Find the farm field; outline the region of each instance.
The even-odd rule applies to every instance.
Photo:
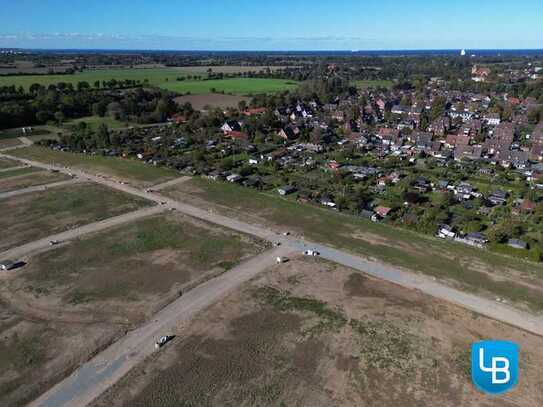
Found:
[[[13,173],[20,170],[4,172],[0,172],[0,193],[36,186],[52,183],[69,179],[69,177],[63,174],[50,172],[35,168],[27,168],[31,171],[19,175],[4,177],[4,175]],[[20,169],[25,171],[26,169]]]
[[[543,311],[542,284],[543,267],[535,263],[526,262],[515,258],[423,235],[339,213],[312,205],[299,204],[292,199],[283,199],[272,193],[259,193],[253,190],[232,184],[207,180],[203,178],[194,178],[190,181],[162,190],[164,194],[199,207],[209,207],[220,213],[249,222],[267,225],[279,232],[289,230],[300,236],[363,256],[380,260],[393,265],[430,275],[459,288],[489,296],[504,298],[521,308],[539,312]]]
[[[356,80],[355,79],[354,84],[357,88],[363,89],[374,88],[391,88],[393,84],[393,82],[388,80]]]
[[[263,79],[241,78],[218,80],[195,80],[177,81],[177,78],[192,75],[199,75],[207,78],[207,69],[211,68],[214,73],[230,73],[258,71],[264,67],[252,67],[230,66],[219,66],[213,67],[203,66],[197,67],[151,68],[147,69],[130,68],[120,69],[105,69],[89,70],[73,74],[51,75],[38,75],[0,76],[0,86],[21,86],[26,89],[36,83],[45,86],[62,82],[74,84],[84,81],[93,86],[96,81],[123,80],[134,80],[143,83],[147,80],[150,85],[157,86],[177,92],[206,93],[213,87],[220,91],[239,94],[258,93],[264,93],[290,89],[297,87],[296,83],[279,79]]]
[[[451,406],[540,406],[543,400],[540,390],[539,360],[543,357],[543,339],[416,292],[367,277],[350,269],[314,259],[293,258],[290,262],[276,266],[207,310],[197,320],[178,328],[175,339],[161,351],[153,354],[93,403],[92,407],[117,406],[283,406]],[[470,345],[484,337],[497,337],[516,341],[520,346],[522,379],[517,387],[504,398],[491,397],[474,390],[470,375]]]
[[[84,81],[88,82],[92,87],[96,81],[108,81],[113,79],[120,80],[138,80],[142,83],[147,79],[150,85],[157,85],[167,81],[175,81],[177,78],[185,75],[181,69],[177,68],[163,68],[135,69],[127,68],[125,69],[107,69],[89,70],[73,74],[51,75],[32,75],[10,76],[0,76],[0,86],[8,86],[12,85],[19,86],[28,89],[32,84],[37,83],[46,86],[63,82],[75,85],[79,82]],[[205,75],[205,70],[201,73]]]
[[[26,266],[0,281],[0,302],[4,306],[0,323],[0,362],[3,368],[0,374],[0,405],[21,405],[64,377],[92,354],[126,331],[139,325],[184,291],[211,277],[228,269],[240,261],[255,254],[263,248],[263,244],[247,236],[185,217],[166,215],[157,215],[91,235],[52,250],[30,257]]]
[[[141,186],[146,186],[163,182],[178,176],[175,171],[164,168],[147,165],[142,162],[130,159],[123,159],[115,157],[107,157],[95,155],[88,155],[68,152],[54,151],[46,147],[34,146],[11,150],[9,154],[18,157],[42,162],[50,164],[58,164],[79,169],[93,173],[99,173],[123,180],[127,180]]]
[[[110,189],[100,185],[87,183],[81,183],[72,185],[52,188],[48,190],[26,194],[0,200],[0,227],[3,232],[0,238],[0,252],[32,241],[82,225],[94,222],[135,210],[150,205],[149,201]]]
[[[287,80],[277,79],[243,78],[234,78],[232,79],[204,80],[193,81],[195,80],[190,80],[170,82],[166,82],[159,85],[161,88],[180,93],[202,94],[221,92],[242,95],[248,95],[262,93],[270,93],[287,90],[295,89],[298,85],[296,82]]]
[[[210,93],[206,94],[188,95],[176,97],[175,99],[177,104],[181,105],[188,102],[191,103],[192,107],[197,110],[204,110],[208,106],[224,109],[229,108],[238,108],[238,103],[241,101],[249,102],[251,98],[247,97],[234,95],[226,95],[214,93]]]
[[[228,74],[237,73],[258,72],[263,71],[269,68],[273,72],[281,69],[288,68],[285,66],[257,66],[235,65],[229,65],[219,66],[210,65],[206,66],[182,66],[177,68],[184,73],[193,74],[207,73],[210,68],[213,73],[223,73]],[[294,68],[291,65],[290,68]]]

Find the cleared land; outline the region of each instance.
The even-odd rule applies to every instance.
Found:
[[[40,171],[40,169],[32,167],[27,167],[23,168],[13,168],[15,169],[0,172],[0,181],[5,178],[19,177],[28,175],[35,172]]]
[[[247,95],[263,93],[271,93],[281,91],[294,89],[298,86],[298,82],[280,79],[241,78],[234,78],[232,79],[206,80],[190,80],[170,82],[163,83],[159,85],[162,88],[179,93],[204,94],[215,92],[221,92],[242,95]]]
[[[543,266],[514,258],[431,237],[341,214],[315,206],[296,203],[292,200],[280,198],[276,195],[261,193],[229,183],[214,182],[199,177],[164,190],[164,194],[202,208],[209,207],[220,213],[253,223],[266,225],[278,231],[289,230],[314,241],[370,258],[374,258],[396,266],[427,274],[443,280],[455,287],[489,296],[504,298],[520,307],[539,312],[543,310],[542,284]]]
[[[357,88],[363,89],[374,88],[391,88],[393,84],[393,82],[389,80],[356,80],[355,79],[354,84]]]
[[[14,197],[0,201],[0,228],[3,232],[0,238],[0,252],[5,250],[41,238],[70,229],[76,226],[101,220],[135,210],[150,205],[150,201],[136,197],[96,184],[75,184],[70,186],[54,188],[46,191],[27,194]]]
[[[285,406],[456,406],[540,406],[543,400],[540,390],[539,361],[543,355],[543,339],[523,332],[422,294],[369,278],[357,272],[321,260],[295,260],[276,267],[206,311],[189,325],[180,327],[173,342],[149,358],[93,404],[97,406]],[[522,380],[517,388],[505,397],[491,398],[475,390],[470,379],[470,344],[484,337],[497,337],[513,340],[520,344]]]
[[[26,172],[21,175],[16,176],[4,177],[5,174],[11,174],[18,170],[0,173],[0,193],[26,188],[34,186],[43,185],[68,179],[70,178],[64,174],[54,173],[31,168],[34,171]]]
[[[68,374],[79,364],[128,330],[140,324],[178,296],[181,290],[185,291],[197,284],[232,267],[240,261],[255,254],[263,248],[263,244],[247,236],[181,216],[158,215],[92,235],[64,246],[32,257],[25,268],[0,281],[0,299],[5,313],[0,321],[0,362],[3,367],[0,377],[0,405],[22,405]]]
[[[190,95],[180,96],[174,99],[180,105],[189,102],[195,110],[203,110],[208,106],[221,108],[222,110],[230,107],[237,108],[240,101],[250,102],[250,98],[248,97],[232,95],[226,95],[214,93],[208,93],[210,94]]]
[[[177,177],[179,174],[174,171],[160,167],[150,166],[136,160],[92,155],[79,154],[66,152],[54,151],[48,148],[36,146],[32,146],[19,149],[11,150],[9,154],[18,157],[38,161],[49,164],[56,164],[75,168],[93,173],[99,173],[107,175],[123,180],[129,180],[141,185],[145,186],[164,182]]]
[[[15,138],[0,138],[0,149],[7,148],[15,147],[20,145],[21,147],[23,144],[19,139]]]
[[[11,160],[6,158],[0,157],[0,169],[6,169],[18,166],[20,165],[17,161]]]

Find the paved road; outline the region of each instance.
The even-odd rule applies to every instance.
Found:
[[[148,356],[155,352],[154,343],[160,336],[172,334],[176,331],[176,326],[191,319],[199,312],[211,305],[274,264],[276,257],[288,254],[291,249],[284,246],[263,253],[254,257],[225,273],[194,288],[156,314],[153,320],[132,331],[76,370],[73,374],[55,386],[29,405],[33,407],[85,406],[92,401],[125,375],[134,367]]]
[[[64,242],[77,238],[83,235],[103,230],[108,228],[126,223],[161,212],[168,208],[161,206],[155,206],[138,210],[113,217],[97,222],[89,224],[37,240],[21,246],[16,247],[0,253],[0,260],[25,260],[24,257],[37,252],[41,252],[58,246],[51,246],[50,243],[53,240]]]
[[[35,192],[44,191],[51,188],[56,187],[68,185],[80,182],[82,180],[75,178],[68,180],[60,181],[47,184],[29,187],[5,192],[0,192],[0,199],[9,198],[15,196]]]
[[[506,305],[460,291],[440,283],[426,276],[413,273],[377,262],[368,260],[330,247],[278,234],[264,227],[249,224],[167,198],[153,192],[140,190],[131,186],[98,176],[86,174],[76,170],[56,167],[28,160],[19,160],[25,163],[38,167],[49,169],[57,169],[66,173],[70,172],[116,189],[152,200],[159,203],[161,207],[172,207],[188,215],[201,219],[273,242],[282,242],[284,249],[276,249],[277,252],[295,249],[300,251],[310,247],[319,251],[322,257],[340,264],[359,270],[372,276],[446,300],[481,314],[533,333],[543,336],[543,318],[523,312]],[[141,350],[136,346],[132,348],[134,357],[127,354],[123,346],[115,344],[105,354],[101,354],[89,365],[85,365],[69,378],[59,384],[52,390],[38,400],[36,405],[52,405],[82,405],[91,400],[90,395],[97,396],[114,383],[150,350]],[[208,287],[216,287],[215,279],[188,293],[186,298],[192,299],[192,295],[203,295],[207,307],[226,293]],[[235,277],[240,269],[233,269],[228,274],[228,281],[224,282],[222,277],[217,281],[231,289],[245,281],[242,277]],[[194,313],[172,316],[157,315],[157,324],[168,323],[193,315]],[[256,258],[252,275],[265,268],[261,258]],[[152,325],[147,324],[138,330],[140,335],[145,335],[146,329],[151,329]],[[176,302],[172,309],[188,307],[193,310],[193,305],[187,304],[181,306]],[[268,254],[264,260],[269,261],[276,254]],[[101,365],[97,361],[104,362],[103,369],[99,369]],[[18,159],[5,154],[7,158]],[[134,343],[143,343],[133,339]]]

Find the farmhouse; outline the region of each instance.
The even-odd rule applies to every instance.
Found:
[[[278,193],[283,196],[296,192],[296,187],[292,186],[284,186],[277,189]]]

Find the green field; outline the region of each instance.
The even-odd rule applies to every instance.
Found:
[[[354,84],[357,88],[363,89],[374,88],[391,88],[393,84],[393,82],[389,80],[356,80],[355,79]]]
[[[479,291],[506,298],[514,302],[525,304],[533,310],[543,311],[543,299],[538,288],[530,288],[528,284],[516,284],[516,279],[521,277],[540,289],[540,280],[543,275],[543,265],[534,263],[525,262],[513,257],[498,254],[424,235],[332,211],[311,205],[298,204],[292,200],[280,198],[276,195],[261,193],[229,183],[215,182],[200,178],[195,178],[188,182],[165,190],[170,196],[201,205],[205,201],[217,205],[217,210],[246,220],[252,215],[273,226],[292,231],[314,241],[326,244],[389,263],[450,281],[455,285],[471,291]],[[499,278],[504,276],[510,279]]]
[[[72,167],[93,173],[99,173],[134,182],[143,185],[148,185],[160,183],[174,178],[179,175],[175,171],[164,168],[147,165],[142,162],[131,159],[125,159],[113,157],[96,156],[66,152],[54,151],[45,147],[31,146],[13,150],[8,153],[14,156],[50,164],[60,164],[66,166]]]
[[[243,78],[235,78],[231,79],[211,80],[165,82],[159,85],[162,88],[181,93],[202,94],[210,93],[213,88],[216,92],[233,93],[231,94],[245,95],[263,93],[270,93],[287,90],[295,89],[298,85],[296,82],[287,80],[277,79]]]
[[[108,81],[112,79],[121,80],[140,80],[142,83],[147,79],[151,85],[157,85],[169,81],[174,81],[179,77],[188,75],[180,68],[151,68],[149,69],[117,69],[89,70],[79,73],[64,75],[31,75],[9,76],[0,76],[0,86],[11,86],[9,85],[23,86],[26,90],[31,85],[37,83],[46,86],[62,82],[77,85],[78,82],[87,81],[92,87],[96,81]],[[204,71],[201,75],[206,75]]]
[[[96,81],[108,81],[112,79],[121,80],[135,80],[143,83],[146,79],[149,84],[177,92],[197,94],[209,93],[211,88],[215,88],[219,92],[242,94],[269,93],[296,88],[297,82],[276,79],[240,78],[217,80],[198,80],[176,81],[177,78],[189,75],[200,75],[206,78],[207,72],[196,72],[182,68],[151,68],[149,69],[116,69],[90,70],[79,73],[64,75],[38,75],[0,76],[0,86],[8,86],[13,85],[27,89],[33,84],[37,83],[46,86],[63,82],[75,85],[79,82],[87,81],[92,87]]]

